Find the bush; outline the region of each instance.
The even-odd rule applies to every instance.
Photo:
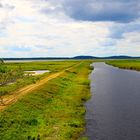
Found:
[[[0,85],[2,86],[12,82],[15,82],[17,79],[22,78],[24,77],[24,73],[22,69],[20,68],[12,70],[9,70],[6,66],[2,65],[0,65],[0,78],[1,76],[0,81]]]

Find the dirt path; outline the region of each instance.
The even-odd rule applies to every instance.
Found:
[[[22,88],[13,93],[9,95],[7,95],[3,97],[4,105],[0,105],[0,111],[4,110],[6,108],[12,104],[13,104],[23,97],[25,95],[34,90],[35,90],[46,83],[50,80],[51,80],[59,76],[65,72],[65,70],[69,70],[81,64],[81,62],[75,65],[60,72],[59,72],[52,74],[49,76],[39,81],[35,84],[32,84]]]

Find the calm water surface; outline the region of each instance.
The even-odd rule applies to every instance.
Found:
[[[95,68],[92,74],[91,75],[91,87],[92,97],[86,104],[87,111],[86,118],[87,123],[86,127],[87,131],[86,132],[86,136],[88,136],[90,140],[140,140],[140,72],[132,71],[128,70],[124,70],[107,65],[103,63],[94,63],[94,68]]]
[[[38,75],[43,74],[47,72],[51,72],[48,70],[38,70],[34,71],[26,71],[24,72],[34,73],[31,75]]]

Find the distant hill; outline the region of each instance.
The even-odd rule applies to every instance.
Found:
[[[73,57],[73,59],[97,59],[97,57],[91,56],[75,56],[77,57]]]
[[[140,57],[136,57],[126,56],[120,55],[122,56],[116,56],[102,57],[88,56],[82,56],[68,57],[43,57],[29,58],[3,58],[3,60],[62,60],[77,59],[140,59]]]
[[[136,57],[126,56],[111,56],[107,57],[102,57],[105,59],[127,59],[140,58],[140,57]]]
[[[105,57],[101,57],[87,56],[75,56],[77,57],[73,57],[73,59],[140,59],[140,57],[136,57],[126,56],[113,56]]]

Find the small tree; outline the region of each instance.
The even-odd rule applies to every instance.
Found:
[[[12,69],[14,70],[10,69],[12,70],[8,69],[5,65],[1,65],[4,63],[1,61],[0,62],[0,86],[3,86],[8,84],[11,83],[15,82],[19,79],[24,77],[24,72],[21,67],[20,67],[16,69]],[[5,93],[4,91],[0,89],[0,105],[4,105],[3,96]]]
[[[0,64],[4,64],[4,61],[1,57],[0,62]]]

